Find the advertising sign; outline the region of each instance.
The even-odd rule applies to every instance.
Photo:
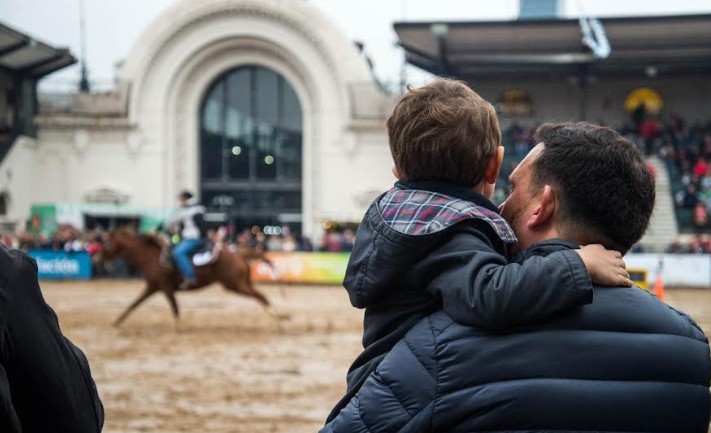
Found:
[[[349,253],[266,253],[273,265],[274,269],[265,263],[256,261],[251,264],[253,281],[266,283],[275,282],[301,283],[308,284],[333,284],[338,285],[342,284],[349,257]]]
[[[91,259],[88,253],[83,251],[79,252],[72,252],[41,250],[31,250],[27,253],[36,260],[38,268],[38,275],[40,279],[89,279],[91,276]]]

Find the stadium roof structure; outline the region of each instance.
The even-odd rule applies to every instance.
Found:
[[[76,63],[76,58],[66,49],[56,48],[36,40],[29,36],[0,23],[0,67],[10,73],[38,79],[69,65]]]
[[[453,22],[400,22],[393,24],[400,44],[406,51],[409,63],[434,74],[452,76],[472,82],[478,79],[509,79],[526,77],[544,79],[552,79],[574,75],[591,74],[600,77],[637,77],[641,75],[668,76],[711,74],[711,15],[679,15],[667,16],[600,18],[601,23],[612,50],[608,58],[600,58],[584,43],[580,19],[525,19],[513,21]]]

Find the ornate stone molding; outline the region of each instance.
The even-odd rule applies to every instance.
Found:
[[[143,76],[151,64],[170,43],[183,33],[190,32],[193,28],[217,18],[223,18],[230,15],[238,15],[242,17],[254,17],[263,18],[275,22],[292,29],[305,37],[321,56],[324,60],[326,65],[337,81],[341,81],[332,51],[317,32],[313,31],[313,26],[303,20],[298,20],[286,13],[287,11],[280,10],[266,2],[256,2],[240,0],[224,0],[219,2],[203,3],[177,17],[168,30],[161,33],[159,37],[153,40],[150,48],[146,50],[144,56],[139,65],[138,77],[131,77],[135,80],[143,80]]]

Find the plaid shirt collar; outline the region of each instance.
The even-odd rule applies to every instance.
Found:
[[[382,195],[377,201],[378,213],[387,226],[399,233],[417,236],[440,232],[462,221],[469,219],[479,219],[488,223],[504,243],[513,243],[517,240],[510,226],[498,213],[494,205],[480,195],[470,191],[459,191],[460,195],[468,196],[483,205],[448,194],[431,191],[434,186],[440,186],[430,184],[398,182],[393,189]],[[419,187],[429,186],[431,189],[413,189],[414,186]]]
[[[475,192],[469,188],[444,181],[414,181],[412,182],[400,181],[395,182],[395,188],[400,189],[407,189],[428,191],[460,199],[485,208],[498,214],[498,207],[481,194]]]

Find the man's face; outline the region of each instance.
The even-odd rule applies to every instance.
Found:
[[[527,225],[531,213],[535,207],[534,197],[531,193],[532,168],[533,164],[543,150],[543,143],[540,143],[529,152],[529,153],[514,170],[509,177],[510,183],[510,192],[506,201],[500,205],[499,209],[503,217],[508,221],[515,233],[518,239],[518,243],[511,246],[510,251],[511,255],[514,256],[527,248],[535,242]]]

